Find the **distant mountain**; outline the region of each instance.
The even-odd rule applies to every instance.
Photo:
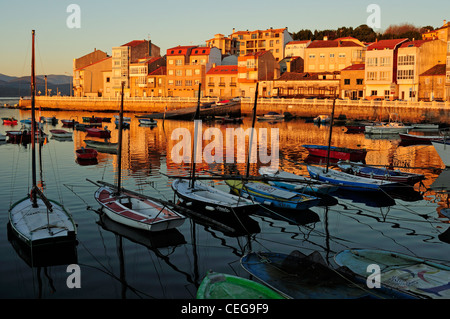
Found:
[[[30,96],[30,76],[17,77],[0,74],[0,97],[11,97]],[[57,91],[64,95],[70,95],[70,88],[72,77],[65,75],[47,75],[47,88],[52,90],[51,95],[56,94]],[[41,91],[41,95],[45,94],[45,77],[42,75],[36,75],[36,84],[37,92]]]

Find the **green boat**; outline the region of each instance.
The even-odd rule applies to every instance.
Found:
[[[284,297],[275,291],[263,285],[251,280],[227,274],[209,271],[202,281],[197,291],[196,299],[286,299]]]

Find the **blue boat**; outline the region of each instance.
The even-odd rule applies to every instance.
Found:
[[[123,121],[122,123],[122,127],[123,129],[127,129],[130,128],[130,123],[128,122]],[[115,122],[117,129],[119,125],[119,120],[116,120]]]
[[[307,169],[311,177],[318,180],[338,186],[343,189],[355,191],[361,191],[365,192],[370,191],[376,191],[392,189],[401,185],[400,183],[387,181],[368,178],[363,177],[350,174],[332,169],[328,168],[327,170],[323,167],[308,165]]]
[[[320,198],[308,195],[290,191],[264,183],[258,182],[249,182],[244,184],[241,180],[227,180],[226,182],[235,193],[244,197],[247,197],[259,203],[267,206],[281,208],[299,210],[305,210],[311,207],[319,205],[320,201]]]
[[[274,252],[252,252],[242,257],[240,262],[242,267],[250,274],[255,277],[269,287],[290,299],[350,299],[373,298],[379,298],[380,296],[372,292],[362,284],[358,285],[356,280],[351,277],[344,276],[328,266],[321,255],[316,251],[307,256],[295,250],[288,255]],[[383,299],[391,297],[383,295]]]
[[[142,125],[151,126],[155,126],[157,125],[157,121],[152,118],[139,118],[139,123]]]

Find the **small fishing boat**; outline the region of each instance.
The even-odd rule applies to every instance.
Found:
[[[226,213],[249,214],[257,208],[258,204],[250,200],[240,196],[237,196],[221,190],[216,187],[213,187],[199,181],[194,181],[187,179],[182,179],[178,178],[172,182],[171,187],[182,200],[186,206],[197,206],[202,208],[207,211],[219,213]]]
[[[61,138],[72,138],[72,132],[69,132],[65,130],[59,129],[53,129],[49,132],[52,133],[52,137]]]
[[[82,117],[84,123],[100,123],[100,124],[102,123],[103,119],[102,117],[98,117],[92,116],[90,117]]]
[[[400,138],[402,142],[414,143],[421,144],[431,144],[431,141],[444,139],[444,136],[440,135],[420,135],[405,133],[399,133]]]
[[[343,172],[354,175],[359,176],[381,180],[396,182],[411,185],[413,185],[425,179],[425,177],[423,174],[419,174],[404,172],[397,170],[380,167],[380,168],[364,164],[347,161],[340,161],[336,164]]]
[[[376,134],[380,135],[387,134],[387,135],[392,134],[406,133],[407,132],[413,128],[412,126],[408,126],[400,122],[388,122],[390,123],[385,123],[378,125],[371,125],[365,126],[365,133],[368,134]]]
[[[109,130],[108,129],[106,125],[103,130],[95,127],[92,127],[86,128],[87,135],[89,136],[103,138],[110,138],[111,136],[111,131]]]
[[[7,138],[7,135],[1,134],[0,135],[0,142],[5,142]]]
[[[329,146],[329,157],[333,159],[344,160],[348,160],[357,162],[360,161],[364,161],[367,154],[367,149],[354,149],[342,147]],[[306,148],[311,156],[324,157],[326,158],[328,155],[328,146],[322,145],[301,145]]]
[[[316,251],[307,256],[296,250],[288,254],[273,252],[251,252],[242,257],[240,261],[242,267],[250,274],[266,285],[279,293],[289,299],[347,299],[378,298],[373,294],[361,284],[358,285],[356,280],[348,276],[344,276],[327,265],[320,253]]]
[[[314,179],[335,185],[339,186],[339,188],[355,191],[378,191],[383,189],[387,189],[399,186],[399,183],[375,179],[352,175],[347,173],[332,169],[325,169],[324,167],[308,165],[307,169],[311,177]]]
[[[278,121],[283,120],[285,116],[282,114],[275,112],[267,112],[269,113],[262,115],[264,116],[259,116],[256,118],[260,121]]]
[[[79,122],[74,120],[63,119],[62,121],[61,119],[61,123],[62,123],[64,127],[73,127],[77,124],[79,124]]]
[[[438,141],[439,140],[432,141],[432,145],[433,145],[442,161],[446,167],[450,167],[450,140],[446,139]]]
[[[340,266],[344,266],[352,272],[364,283],[371,279],[366,278],[374,273],[367,270],[370,265],[378,266],[380,270],[380,291],[396,295],[400,298],[435,299],[450,299],[450,267],[427,260],[423,258],[415,257],[400,253],[390,251],[373,249],[346,249],[336,254],[334,257],[335,262]]]
[[[3,122],[3,125],[17,125],[18,121],[13,117],[4,117],[2,118]]]
[[[23,119],[25,120],[20,120],[20,122],[24,128],[31,128],[31,119]],[[44,124],[37,121],[35,121],[35,127],[38,128],[42,129],[44,126]]]
[[[118,150],[118,143],[114,143],[105,141],[87,140],[83,140],[88,147],[93,148],[100,152],[116,154]]]
[[[41,115],[40,120],[44,123],[48,123],[54,125],[58,124],[58,120],[55,116],[51,117],[42,117]]]
[[[131,121],[131,117],[123,117],[123,121],[126,122],[127,122]],[[119,116],[119,115],[114,115],[114,116],[118,121],[120,117]]]
[[[309,177],[299,175],[280,170],[273,172],[261,166],[259,172],[262,176],[266,176],[274,178],[278,178],[281,180],[275,180],[269,181],[269,184],[284,188],[288,190],[295,191],[300,193],[315,194],[329,194],[335,192],[338,188],[337,186],[328,184],[315,180],[313,180]]]
[[[415,130],[439,130],[439,126],[438,124],[424,123],[411,123],[410,126]]]
[[[227,180],[226,183],[231,189],[235,193],[243,197],[247,197],[253,201],[270,207],[282,208],[296,210],[305,210],[311,207],[316,206],[320,203],[320,199],[316,197],[287,190],[264,183],[260,182],[249,182],[245,183],[240,180]]]
[[[76,150],[76,155],[78,160],[92,160],[96,159],[98,154],[97,150],[96,150],[92,148],[87,148],[81,147],[81,148]]]
[[[31,138],[32,130],[23,129],[21,130],[16,130],[6,131],[6,136],[8,137],[8,141],[11,143],[15,144],[20,143],[24,144],[31,143]],[[41,130],[37,131],[35,131],[35,142],[42,141],[46,138],[49,137]]]
[[[282,295],[266,286],[251,280],[237,276],[209,271],[204,278],[198,288],[196,296],[197,299],[276,299],[286,299]]]
[[[140,118],[138,119],[140,124],[142,125],[151,126],[157,126],[157,121],[152,118]]]

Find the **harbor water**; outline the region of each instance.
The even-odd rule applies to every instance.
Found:
[[[72,215],[78,227],[74,264],[79,267],[79,287],[70,287],[68,279],[72,273],[67,263],[49,260],[42,266],[30,265],[14,243],[7,229],[9,206],[28,194],[31,182],[30,165],[31,146],[5,142],[0,145],[1,204],[0,223],[0,299],[194,299],[200,282],[209,270],[251,278],[240,265],[240,258],[249,251],[272,251],[288,254],[294,250],[307,254],[317,251],[333,265],[333,256],[339,251],[350,248],[374,248],[400,252],[450,265],[449,204],[448,193],[432,189],[433,183],[447,172],[433,145],[402,145],[398,136],[367,136],[363,133],[348,134],[344,126],[333,126],[331,145],[367,149],[366,163],[383,166],[392,166],[406,171],[424,174],[427,179],[410,189],[401,189],[393,193],[368,194],[353,192],[337,192],[334,196],[336,201],[304,211],[260,210],[238,222],[225,218],[216,222],[187,218],[184,224],[174,231],[152,234],[128,229],[101,216],[94,196],[97,186],[87,180],[115,183],[117,168],[117,154],[99,153],[97,162],[82,165],[76,161],[75,150],[84,146],[87,132],[66,128],[73,133],[72,139],[60,140],[51,137],[50,129],[62,128],[61,119],[75,119],[81,123],[83,117],[95,115],[112,118],[111,122],[101,124],[111,130],[111,141],[117,141],[118,131],[114,122],[114,113],[69,112],[65,111],[37,111],[35,116],[54,117],[60,120],[57,125],[43,124],[48,138],[40,149],[42,173],[38,174],[38,179],[48,197],[61,202]],[[195,125],[192,121],[159,120],[156,127],[141,126],[133,114],[124,114],[131,117],[130,128],[123,131],[122,187],[154,197],[177,202],[170,184],[174,176],[190,176],[190,162],[177,163],[172,153],[179,140],[176,129],[186,129],[192,133]],[[279,166],[284,170],[298,174],[307,175],[305,162],[318,161],[309,157],[304,144],[328,144],[330,126],[318,126],[304,119],[293,119],[289,121],[256,123],[256,131],[266,128],[268,133],[275,129],[279,131]],[[235,173],[246,174],[246,164],[242,162],[226,163],[203,161],[195,166],[197,175],[209,175],[209,171],[225,174]],[[251,127],[251,118],[245,117],[242,124],[221,124],[217,122],[202,122],[202,129],[217,128],[225,135],[227,128]],[[1,117],[12,116],[19,120],[30,118],[31,112],[12,108],[0,108]],[[260,167],[269,165],[258,160],[250,166],[250,174],[256,176]],[[224,180],[205,181],[229,192]],[[21,128],[20,123],[15,127],[0,125],[0,133]]]

